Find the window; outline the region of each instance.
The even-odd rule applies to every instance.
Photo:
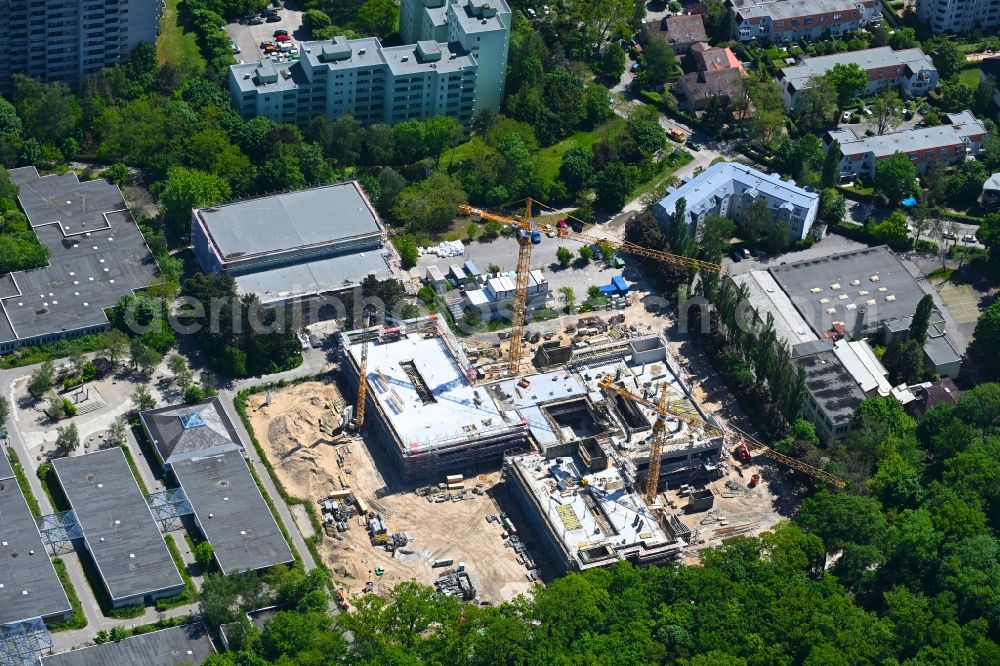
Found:
[[[833,20],[840,20],[842,16],[842,14],[837,13],[833,15]]]
[[[804,20],[804,21],[806,25],[810,25],[814,23],[814,18],[810,17],[809,17]]]

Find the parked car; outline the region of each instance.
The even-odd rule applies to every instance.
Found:
[[[734,262],[739,262],[745,259],[750,259],[751,255],[748,249],[744,248],[738,248],[740,249],[735,249],[730,252],[730,255]]]
[[[242,53],[237,43],[233,40],[230,40],[230,45],[233,53],[236,54]]]
[[[971,234],[966,234],[962,236],[962,241],[966,243],[977,243],[978,241],[975,235]]]
[[[281,20],[280,16],[276,14],[268,14],[266,17],[266,22],[270,22],[271,23],[276,22],[280,22]]]
[[[277,37],[281,35],[289,35],[288,31],[284,29],[278,29],[273,32],[273,37]]]
[[[532,8],[528,8],[526,11],[531,19],[535,19],[537,15],[536,11]]]
[[[239,23],[244,24],[249,24],[250,21],[258,17],[256,13],[251,13],[246,15],[245,15],[239,19]]]
[[[282,35],[276,35],[275,37],[275,41],[280,42],[286,42],[291,41],[291,37],[289,35],[285,34],[280,34]]]
[[[942,237],[947,240],[958,240],[958,235],[952,232],[946,231],[942,233]]]
[[[261,25],[266,21],[258,16],[254,16],[247,21],[247,25]]]
[[[633,74],[634,73],[638,72],[640,68],[640,63],[636,62],[635,62],[631,65],[630,70]]]
[[[841,122],[847,124],[850,120],[851,116],[851,112],[849,111],[845,111],[842,115]]]

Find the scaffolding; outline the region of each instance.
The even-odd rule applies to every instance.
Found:
[[[12,623],[0,625],[0,662],[6,666],[38,666],[40,654],[53,648],[53,640],[41,617],[37,617]]]
[[[35,517],[36,523],[43,543],[49,550],[52,555],[59,555],[73,551],[73,540],[84,537],[83,531],[73,510],[66,511]]]
[[[194,513],[191,505],[182,488],[178,487],[146,495],[146,501],[154,518],[163,533],[183,528],[182,517]]]

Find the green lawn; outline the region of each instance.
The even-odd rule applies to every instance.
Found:
[[[160,34],[157,41],[157,52],[160,63],[172,63],[185,73],[203,73],[206,65],[193,34],[185,32],[178,22],[177,6],[180,0],[165,0],[165,5],[160,24]]]
[[[973,89],[978,89],[980,82],[980,70],[976,68],[974,69],[967,69],[960,72],[959,77],[960,82]]]
[[[557,179],[563,156],[571,146],[590,147],[602,137],[601,127],[591,131],[583,131],[577,132],[560,142],[539,151],[535,158],[536,173],[544,179]]]

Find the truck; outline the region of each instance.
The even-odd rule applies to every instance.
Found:
[[[668,133],[668,136],[679,143],[685,143],[687,140],[687,136],[680,130],[676,128],[671,128]]]

